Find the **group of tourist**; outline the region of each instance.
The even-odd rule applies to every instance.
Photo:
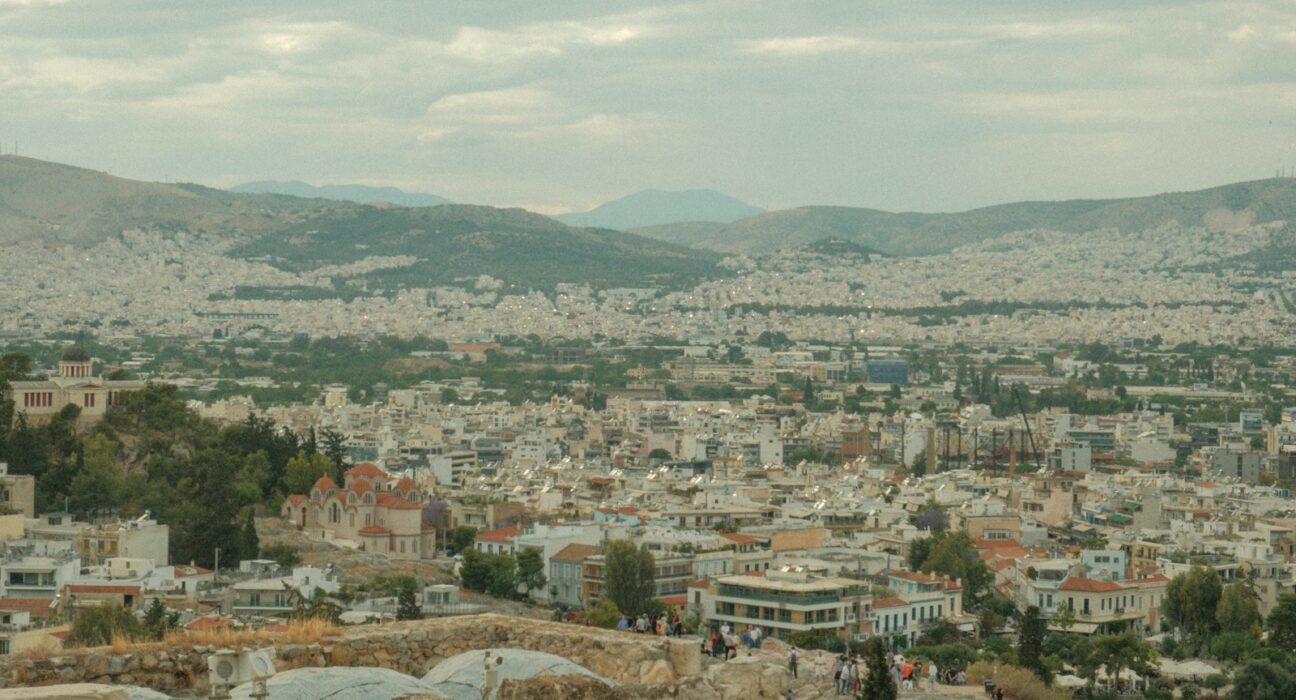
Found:
[[[663,614],[650,616],[643,613],[637,616],[627,615],[622,615],[618,621],[617,626],[618,630],[643,634],[653,634],[659,636],[667,636],[680,637],[683,633],[683,625],[678,612],[671,615]]]
[[[963,670],[947,669],[942,677],[938,666],[934,662],[910,661],[899,655],[888,654],[887,662],[888,671],[898,688],[908,690],[932,690],[941,681],[948,685],[962,685],[966,683],[966,676]],[[852,655],[841,654],[834,660],[831,669],[834,684],[837,695],[853,695],[861,690],[865,670],[861,668],[859,660]],[[924,675],[927,685],[923,687]]]
[[[861,690],[862,678],[862,670],[856,657],[841,654],[834,661],[832,665],[832,673],[837,695],[856,694]]]

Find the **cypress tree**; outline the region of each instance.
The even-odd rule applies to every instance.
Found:
[[[887,650],[881,637],[874,636],[867,640],[862,653],[865,658],[866,673],[860,693],[856,696],[858,700],[896,700],[898,693],[896,685],[890,674],[887,664]]]

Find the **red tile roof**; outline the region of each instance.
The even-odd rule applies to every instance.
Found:
[[[412,491],[416,489],[416,485],[414,481],[406,476],[397,481],[394,487],[394,490],[404,492]]]
[[[596,546],[577,543],[573,543],[568,545],[551,557],[551,561],[572,562],[581,562],[588,556],[597,553],[598,549]]]
[[[321,476],[314,484],[312,488],[317,489],[323,493],[327,493],[329,491],[337,488],[337,484],[328,476]]]
[[[1074,576],[1066,579],[1059,588],[1058,590],[1076,592],[1107,592],[1118,591],[1123,588],[1119,585],[1114,583]]]
[[[306,501],[306,496],[298,494],[291,495],[287,495],[287,499],[290,504],[295,507],[299,507],[303,503]]]
[[[517,535],[520,534],[520,528],[515,526],[508,526],[480,533],[475,537],[475,541],[488,542],[512,542]]]
[[[380,494],[377,499],[377,504],[390,509],[401,510],[418,510],[422,508],[421,504],[388,494]]]
[[[352,482],[348,485],[347,490],[354,493],[358,496],[362,496],[366,493],[372,490],[372,488],[368,481],[361,480],[357,480]]]
[[[721,537],[729,540],[737,544],[743,545],[752,544],[757,544],[758,540],[752,536],[739,533],[720,533]]]
[[[383,527],[370,525],[359,530],[360,535],[383,535],[390,534],[390,529]]]
[[[873,608],[884,608],[906,606],[910,604],[903,599],[898,597],[886,597],[884,598],[873,600]]]
[[[354,477],[358,476],[362,477],[377,478],[387,476],[387,473],[372,463],[365,462],[357,465],[349,469],[344,472],[344,477]]]

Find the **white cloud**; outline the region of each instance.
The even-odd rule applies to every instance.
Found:
[[[864,44],[860,38],[838,34],[831,35],[775,37],[760,40],[743,42],[739,44],[746,53],[782,56],[809,56],[858,50]]]
[[[440,48],[446,55],[465,60],[489,63],[511,61],[536,57],[558,57],[571,48],[583,46],[604,47],[620,45],[651,35],[651,29],[646,25],[613,20],[583,22],[549,22],[529,24],[510,29],[491,29],[469,26],[460,28],[451,41],[442,44]]]

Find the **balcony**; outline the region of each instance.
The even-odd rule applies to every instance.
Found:
[[[841,595],[833,594],[809,595],[792,595],[744,589],[735,589],[722,587],[716,598],[732,602],[757,601],[770,602],[788,606],[815,606],[841,602]]]

